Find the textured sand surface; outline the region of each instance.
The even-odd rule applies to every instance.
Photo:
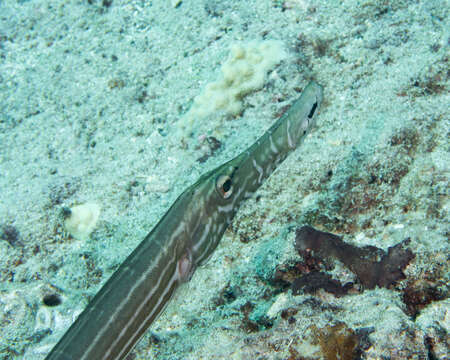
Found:
[[[9,0],[0,3],[0,359],[43,359],[104,282],[164,214],[179,194],[202,174],[241,152],[268,128],[312,78],[324,86],[325,96],[316,129],[294,153],[289,157],[241,209],[209,263],[197,271],[139,343],[129,359],[316,359],[351,358],[358,351],[363,359],[446,359],[445,348],[450,324],[448,292],[449,176],[448,1],[340,1],[274,0],[218,1],[214,0],[90,1]],[[357,246],[372,245],[385,249],[407,238],[416,257],[405,271],[407,278],[392,289],[359,290],[339,298],[325,292],[295,295],[271,282],[276,269],[302,261],[294,248],[295,228],[305,224],[338,234]],[[216,81],[233,45],[266,40],[280,41],[286,56],[266,74],[263,86],[242,98],[242,112],[237,116],[220,110],[194,120],[188,130],[182,120],[206,85]],[[85,239],[75,239],[64,230],[63,209],[88,202],[98,203],[102,210],[94,231]],[[351,271],[338,263],[328,272],[343,282],[355,280]],[[343,347],[325,344],[361,341],[366,330],[365,342]],[[409,305],[418,311],[412,316]]]

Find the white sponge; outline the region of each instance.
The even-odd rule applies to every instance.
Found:
[[[70,209],[69,215],[64,224],[67,231],[76,239],[80,240],[84,240],[88,238],[88,237],[94,229],[98,220],[100,213],[100,206],[95,203],[86,203],[81,205],[75,206]]]

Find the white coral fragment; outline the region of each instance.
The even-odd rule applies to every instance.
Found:
[[[231,115],[238,115],[242,110],[242,98],[251,92],[261,88],[264,84],[266,73],[287,56],[280,41],[270,40],[259,42],[239,43],[231,46],[230,53],[228,58],[221,68],[222,75],[218,80],[207,85],[204,91],[194,99],[194,104],[188,114],[193,117],[198,116],[206,116],[218,110],[222,110]]]

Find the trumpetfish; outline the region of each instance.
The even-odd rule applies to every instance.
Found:
[[[157,224],[107,281],[47,356],[45,360],[121,360],[127,355],[162,311],[180,284],[189,280],[197,267],[205,263],[216,248],[242,202],[250,197],[274,170],[299,144],[313,126],[323,98],[323,91],[320,85],[312,81],[306,87],[298,99],[254,144],[231,160],[201,176],[198,181],[186,189],[177,199]]]

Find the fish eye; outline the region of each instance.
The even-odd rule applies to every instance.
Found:
[[[216,189],[221,196],[225,199],[229,198],[231,195],[233,191],[232,181],[230,177],[227,175],[219,175],[216,181]]]

